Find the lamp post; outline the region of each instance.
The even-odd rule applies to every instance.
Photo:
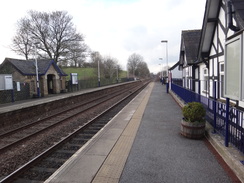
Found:
[[[95,52],[94,59],[94,61],[97,61],[98,71],[98,87],[100,87],[100,61],[99,63],[100,58],[100,54],[97,53],[99,52]]]
[[[162,40],[161,43],[166,43],[166,59],[167,69],[168,71],[168,41],[166,40]]]
[[[127,65],[127,81],[129,81],[129,69]]]
[[[100,67],[99,58],[98,61],[98,87],[100,87]]]
[[[160,67],[160,81],[163,85],[163,64],[160,63],[159,65],[161,66],[162,64],[162,71]],[[161,58],[159,58],[159,60],[164,60]]]
[[[160,72],[158,73],[160,73],[159,77],[160,79],[160,83],[161,81],[162,76],[161,73],[161,69]],[[160,66],[161,66],[161,64],[157,64]]]
[[[37,96],[39,99],[40,95],[40,91],[39,80],[38,70],[37,55],[37,50],[36,45],[39,43],[37,42],[35,43],[34,44],[35,54],[34,58],[35,56],[35,60],[36,74],[36,80],[37,92]]]
[[[95,54],[95,60],[97,60],[97,75],[98,83],[98,87],[102,86],[101,85],[101,84],[100,77],[101,79],[100,74],[100,65],[99,58],[101,58],[97,56],[97,51]]]
[[[167,68],[166,70],[167,72],[167,77],[168,77],[169,77],[168,70],[168,40],[161,40],[161,43],[165,43],[166,45],[166,62],[167,66],[166,64]],[[168,84],[169,86],[168,80],[169,78],[167,78],[167,79],[166,83],[167,87],[166,88],[168,94],[168,88],[169,88]]]
[[[119,65],[117,65],[117,84],[119,80]]]

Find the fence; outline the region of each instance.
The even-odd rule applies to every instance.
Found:
[[[98,84],[98,79],[96,78],[92,78],[94,79],[84,80],[80,80],[79,79],[78,84],[71,84],[71,81],[67,81],[66,84],[66,88],[68,92],[72,92],[77,91],[88,88],[93,88],[98,87],[99,83]],[[119,81],[118,81],[115,79],[107,79],[101,78],[100,82],[100,86],[104,86],[112,84],[116,84],[118,82],[120,83],[128,81],[134,80],[134,78],[119,78]]]
[[[214,132],[218,132],[220,134],[224,136],[225,142],[225,146],[228,146],[230,142],[242,152],[244,153],[244,111],[238,109],[230,105],[230,101],[227,97],[226,99],[226,103],[221,102],[216,99],[216,97],[214,98],[209,98],[201,95],[190,90],[186,89],[181,86],[180,86],[173,83],[171,85],[171,90],[181,98],[185,103],[192,102],[201,102],[204,106],[207,112],[206,114],[206,118],[209,123],[213,126],[214,130]],[[213,91],[216,91],[216,88],[214,88]]]
[[[29,86],[30,87],[28,83],[20,83],[20,89],[21,90],[17,91],[17,84],[14,80],[13,85],[13,90],[4,90],[0,91],[0,104],[13,102],[16,101],[28,99],[30,98],[30,90]]]
[[[30,87],[28,83],[20,83],[20,91],[17,91],[17,84],[14,80],[13,82],[13,90],[4,90],[0,91],[0,104],[9,103],[16,101],[29,99],[33,97],[31,96],[30,95]],[[71,81],[67,81],[66,84],[67,93],[68,92],[73,92],[88,88],[93,88],[98,87],[98,79],[96,78],[92,79],[86,80],[79,80],[77,85],[73,85],[72,86]],[[116,79],[110,80],[112,79],[105,79],[101,78],[100,85],[101,86],[103,86],[117,83],[117,81]],[[119,78],[119,83],[130,81],[134,80],[134,78]]]

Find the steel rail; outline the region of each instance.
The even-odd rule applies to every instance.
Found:
[[[8,149],[29,139],[43,132],[60,124],[64,122],[69,119],[81,114],[91,109],[108,101],[109,100],[111,100],[116,97],[122,94],[125,91],[120,91],[120,92],[114,95],[108,95],[109,97],[109,99],[102,97],[103,100],[87,108],[80,111],[75,112],[71,113],[63,118],[48,126],[44,127],[41,129],[31,134],[24,136],[24,137],[17,140],[4,146],[0,148],[0,153],[2,153],[6,151]],[[47,117],[47,119],[39,120],[41,121],[37,123],[39,124],[45,120],[51,119]],[[70,109],[66,111],[64,111],[68,114],[69,111],[74,109]],[[53,115],[52,118],[57,116],[58,115]],[[93,102],[97,101],[98,100],[93,100]],[[62,114],[63,116],[63,113]]]
[[[10,130],[1,134],[0,135],[0,139],[13,134],[17,132],[18,131],[22,130],[26,128],[31,127],[37,124],[42,122],[42,121],[50,119],[55,117],[66,112],[72,111],[74,109],[78,107],[80,107],[84,105],[86,105],[92,102],[96,101],[100,99],[104,99],[103,98],[111,95],[107,94],[106,94],[104,95],[99,97],[88,101],[81,104],[75,105],[74,105],[70,108],[69,109],[65,109],[54,114],[52,114],[39,120],[34,121],[30,123],[14,129],[12,130]],[[115,91],[118,92],[122,92],[120,91]]]

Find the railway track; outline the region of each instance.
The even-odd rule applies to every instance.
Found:
[[[113,93],[104,95],[72,106],[68,109],[63,110],[58,112],[58,113],[51,115],[42,119],[34,121],[28,124],[9,131],[4,133],[0,134],[0,153],[3,153],[8,150],[12,147],[22,143],[25,141],[35,137],[37,135],[44,132],[49,129],[53,128],[58,125],[67,121],[67,120],[86,112],[86,111],[115,98],[116,97],[120,96],[121,94],[125,94],[129,92],[125,90],[121,90]]]
[[[91,101],[86,103],[88,103],[89,107],[80,109],[78,111],[84,110],[83,112],[97,105],[116,97],[122,93],[124,93],[124,97],[115,103],[110,107],[102,112],[91,120],[81,125],[74,131],[65,137],[64,137],[46,150],[7,176],[1,179],[0,182],[29,182],[33,181],[42,182],[44,181],[53,173],[69,158],[79,149],[90,139],[102,128],[109,122],[111,118],[119,112],[141,89],[145,87],[147,83],[146,83],[141,87],[137,87],[133,90],[127,91],[121,91],[118,93],[112,95],[110,94],[106,97],[102,96],[94,100],[94,104],[91,104]],[[68,116],[72,118],[72,117],[77,114],[73,113]],[[55,118],[60,115],[54,114]],[[65,114],[63,118],[67,117]],[[72,111],[75,109],[69,109]],[[5,151],[4,149],[1,151]],[[75,107],[78,108],[78,106]]]

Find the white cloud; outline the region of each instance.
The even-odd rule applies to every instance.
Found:
[[[40,1],[24,0],[8,0],[0,8],[0,20],[2,29],[0,31],[0,63],[6,57],[10,57],[21,58],[10,51],[8,47],[11,43],[11,40],[15,33],[15,25],[18,20],[26,15],[28,10],[46,11],[63,10],[67,11],[73,18],[73,20],[79,32],[85,35],[85,41],[90,47],[93,50],[99,51],[103,55],[110,55],[118,59],[121,65],[125,68],[129,55],[135,52],[143,56],[149,67],[150,71],[157,72],[160,70],[158,64],[166,60],[161,61],[158,59],[165,56],[165,46],[159,42],[163,39],[168,39],[168,45],[169,63],[174,63],[178,60],[180,43],[181,31],[189,29],[201,29],[206,0],[133,0],[135,1],[128,0],[124,1],[120,0],[73,0],[69,2],[62,0],[44,0]]]

